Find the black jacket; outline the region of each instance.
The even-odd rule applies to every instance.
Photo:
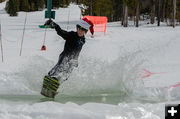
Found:
[[[85,43],[85,37],[83,36],[84,37],[79,37],[77,33],[77,32],[72,31],[68,32],[64,30],[62,30],[58,24],[57,26],[56,24],[55,29],[57,32],[57,34],[61,36],[65,41],[64,49],[62,53],[60,54],[61,58],[68,57],[69,60],[67,61],[74,60],[78,60],[79,54],[81,51],[82,47]]]

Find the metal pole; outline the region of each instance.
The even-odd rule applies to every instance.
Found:
[[[48,18],[51,19],[51,14],[52,4],[52,0],[48,0],[47,3],[48,14]]]
[[[0,22],[0,37],[1,49],[2,59],[2,63],[4,61],[3,54],[3,48],[2,41],[2,37],[1,24],[1,20]]]
[[[46,34],[47,28],[45,28],[44,38],[43,43],[43,47],[45,44],[46,38]]]
[[[70,13],[70,9],[69,8],[68,17],[67,29],[68,31],[69,23]]]
[[[26,15],[25,19],[23,32],[21,44],[20,55],[21,57],[22,52],[22,48],[24,39],[25,29],[27,18],[27,13],[26,11]]]

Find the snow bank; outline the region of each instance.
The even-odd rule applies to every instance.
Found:
[[[0,118],[3,119],[20,119],[18,118],[25,119],[57,119],[61,118],[66,119],[95,119],[138,119],[163,119],[164,117],[164,104],[142,104],[136,103],[122,104],[124,103],[117,105],[119,106],[104,104],[90,103],[82,105],[81,106],[73,103],[68,102],[70,103],[63,104],[51,102],[45,102],[41,103],[38,103],[30,105],[24,104],[8,104],[10,105],[4,104],[0,104],[1,107],[0,112]]]

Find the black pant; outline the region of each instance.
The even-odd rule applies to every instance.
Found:
[[[71,61],[74,61],[67,56],[61,55],[59,57],[58,63],[50,70],[48,74],[50,77],[54,77],[58,79],[60,83],[62,83],[68,79],[70,75],[73,70],[74,66],[73,67],[73,62]]]

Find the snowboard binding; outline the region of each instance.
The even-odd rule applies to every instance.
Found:
[[[56,77],[45,76],[43,82],[42,91],[41,89],[41,94],[45,96],[50,98],[54,98],[57,93],[57,91],[59,87],[60,83],[59,83],[58,79],[54,78]]]

